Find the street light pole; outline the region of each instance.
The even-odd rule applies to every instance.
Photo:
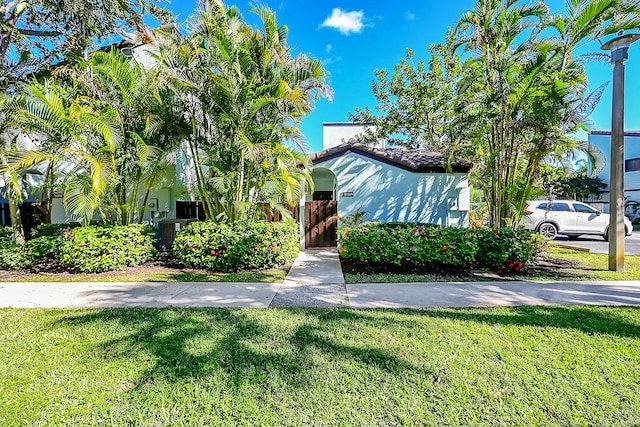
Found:
[[[618,36],[602,45],[602,50],[611,50],[611,62],[614,66],[613,87],[610,174],[610,191],[609,195],[610,207],[610,219],[608,232],[609,244],[609,271],[624,271],[624,240],[625,236],[624,223],[624,77],[625,67],[624,63],[628,57],[628,49],[631,44],[640,38],[640,34],[625,34],[621,32]]]

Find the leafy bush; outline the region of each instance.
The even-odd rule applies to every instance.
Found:
[[[59,223],[55,224],[41,224],[36,227],[32,232],[32,238],[47,237],[54,237],[61,236],[63,232],[70,230],[70,229],[79,227],[81,225],[78,223]]]
[[[28,267],[31,265],[27,252],[23,246],[15,242],[12,237],[6,236],[3,232],[0,238],[0,269],[7,270],[15,270]]]
[[[479,267],[489,268],[500,273],[507,271],[513,271],[517,272],[526,267],[540,252],[542,245],[542,237],[538,234],[527,230],[519,229],[515,230],[507,228],[495,229],[484,228],[474,230],[476,237],[479,250],[476,257]]]
[[[262,222],[236,223],[193,222],[181,230],[177,235],[174,241],[174,254],[179,263],[185,266],[220,271],[227,271],[243,269],[261,269],[278,267],[294,260],[299,251],[298,225],[293,222]]]
[[[128,266],[138,265],[148,260],[155,254],[154,243],[154,232],[150,227],[134,224],[126,226],[87,226],[70,229],[62,233],[59,255],[60,263],[76,272],[87,272],[91,273],[118,270]]]
[[[519,271],[532,261],[541,249],[541,241],[538,235],[525,230],[445,228],[430,224],[410,223],[366,223],[361,226],[339,230],[340,253],[343,258],[357,264],[403,265],[412,266],[430,266],[444,268],[490,268],[501,272],[509,270]]]

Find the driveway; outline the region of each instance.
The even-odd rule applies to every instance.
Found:
[[[556,238],[555,242],[579,248],[588,249],[593,253],[608,254],[609,248],[608,243],[602,237],[598,236],[583,235],[576,240],[569,240],[563,237]],[[631,236],[625,238],[625,255],[640,255],[640,231],[634,231]]]

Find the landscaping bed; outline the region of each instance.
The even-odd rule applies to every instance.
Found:
[[[23,244],[16,243],[8,231],[0,229],[0,281],[214,281],[237,282],[282,282],[299,251],[298,226],[292,222],[273,222],[257,221],[248,223],[234,223],[194,222],[183,228],[176,236],[172,255],[158,254],[154,246],[155,239],[153,229],[134,224],[126,226],[70,226],[65,224],[40,226],[31,240]]]
[[[517,273],[504,271],[502,275],[490,269],[439,269],[427,266],[404,266],[372,264],[368,265],[357,264],[341,258],[343,272],[347,283],[392,283],[417,282],[484,281],[506,280],[529,281],[543,281],[566,280],[576,281],[593,280],[640,280],[640,256],[625,256],[625,263],[626,267],[624,272],[614,272],[608,270],[608,259],[606,254],[595,254],[579,250],[570,249],[551,243],[546,246],[541,254],[526,268]]]
[[[489,269],[457,269],[435,268],[431,266],[420,266],[410,265],[406,266],[390,265],[364,265],[341,259],[342,269],[347,283],[437,282],[468,281],[517,280],[555,279],[564,277],[563,272],[579,268],[580,262],[566,258],[544,254],[524,270],[516,274],[503,275]]]
[[[187,282],[282,282],[291,266],[290,262],[278,268],[259,270],[246,270],[234,272],[215,272],[204,269],[186,268],[177,264],[173,258],[159,257],[140,265],[128,267],[117,271],[111,271],[96,273],[74,273],[66,271],[60,271],[57,267],[36,269],[6,270],[0,271],[0,282],[128,282],[166,282],[170,281]]]

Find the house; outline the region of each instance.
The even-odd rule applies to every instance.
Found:
[[[624,180],[625,202],[626,207],[625,214],[633,220],[640,217],[640,179],[640,131],[636,130],[632,130],[624,132],[624,153],[625,157],[624,166]],[[609,185],[610,181],[611,134],[611,131],[594,131],[589,132],[588,141],[592,148],[596,150],[597,155],[603,159],[603,164],[597,168],[597,176]],[[602,191],[599,202],[603,204],[599,207],[605,212],[609,212],[609,187]]]
[[[304,231],[306,247],[335,245],[336,218],[344,218],[357,213],[367,212],[364,220],[390,222],[424,222],[448,226],[469,227],[470,194],[467,179],[471,164],[464,161],[453,161],[447,165],[447,158],[440,154],[421,149],[414,150],[384,147],[384,144],[368,145],[357,142],[357,136],[364,128],[348,123],[331,123],[323,125],[323,151],[310,155],[313,164],[312,175],[315,191],[306,195],[304,212],[300,216],[305,218]]]

